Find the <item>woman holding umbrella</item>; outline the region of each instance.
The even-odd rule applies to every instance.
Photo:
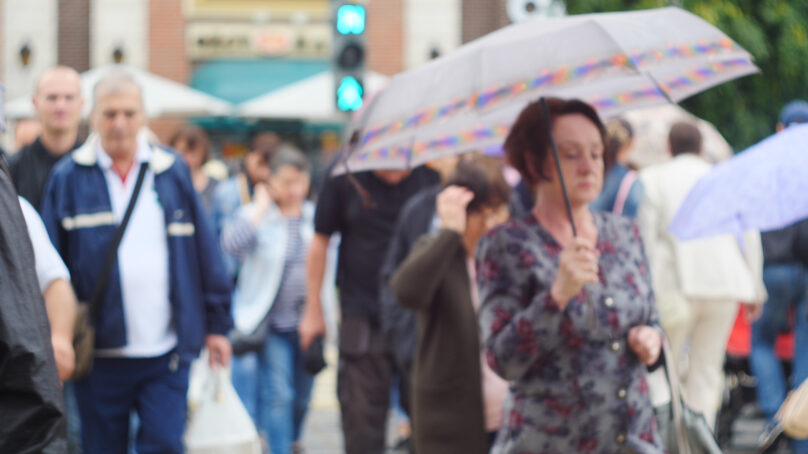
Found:
[[[604,128],[593,107],[580,101],[553,98],[529,104],[517,118],[504,145],[508,160],[536,190],[536,203],[530,216],[513,220],[483,236],[477,251],[479,293],[481,304],[479,321],[488,364],[512,385],[505,407],[505,417],[493,453],[554,452],[662,453],[662,443],[656,429],[647,380],[647,367],[655,364],[660,357],[661,335],[648,268],[639,233],[633,221],[608,213],[591,212],[588,206],[599,194],[603,179]],[[551,155],[552,136],[559,147],[557,161]]]

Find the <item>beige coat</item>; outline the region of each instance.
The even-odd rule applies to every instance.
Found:
[[[682,299],[693,300],[726,300],[755,303],[762,303],[767,297],[762,278],[763,257],[759,231],[747,231],[741,241],[733,235],[724,235],[683,242],[676,240],[668,231],[668,227],[688,193],[700,177],[710,170],[711,164],[695,154],[683,154],[668,162],[643,169],[640,173],[640,178],[645,188],[645,197],[638,214],[638,220],[650,265],[663,326],[668,327],[680,323],[687,317],[686,304],[682,304]]]

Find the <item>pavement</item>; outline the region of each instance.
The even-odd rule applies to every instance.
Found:
[[[303,431],[302,442],[305,454],[344,454],[344,447],[341,429],[339,405],[336,395],[337,365],[338,351],[334,345],[326,345],[324,355],[328,366],[316,376],[313,387],[311,399]],[[403,450],[394,450],[393,446],[397,440],[396,430],[392,416],[388,418],[388,447],[387,454],[408,454]]]
[[[336,367],[338,354],[335,345],[326,345],[324,354],[328,365],[316,378],[312,393],[312,397],[304,428],[302,443],[306,454],[343,454],[344,452],[340,421],[339,405],[336,397]],[[732,423],[732,436],[725,452],[729,454],[755,454],[759,435],[763,432],[765,425],[754,405],[746,405]],[[387,454],[407,454],[406,450],[396,450],[392,448],[396,441],[396,429],[391,422],[392,418],[388,418],[388,447]],[[778,448],[768,452],[771,454],[786,454],[791,453],[782,442]]]

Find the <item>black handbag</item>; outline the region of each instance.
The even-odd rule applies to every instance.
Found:
[[[701,413],[697,412],[686,405],[682,399],[679,384],[679,380],[674,363],[674,357],[667,340],[663,335],[662,351],[665,374],[669,384],[671,399],[669,403],[654,408],[658,430],[667,452],[671,454],[721,454],[722,451],[712,431]]]
[[[269,314],[268,312],[264,318],[255,329],[252,333],[247,333],[234,329],[230,332],[229,337],[232,349],[234,355],[239,356],[252,352],[259,352],[263,349],[270,331]]]
[[[95,341],[95,331],[92,324],[97,311],[97,307],[102,297],[109,279],[111,271],[117,259],[117,251],[126,228],[130,219],[148,168],[148,163],[142,163],[139,171],[134,189],[121,223],[117,229],[113,241],[108,250],[100,275],[93,292],[91,298],[88,302],[79,302],[74,323],[73,345],[75,356],[75,367],[70,379],[75,381],[85,378],[91,371],[94,357]]]

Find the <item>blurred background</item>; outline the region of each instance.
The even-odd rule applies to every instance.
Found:
[[[209,116],[163,115],[152,119],[149,126],[164,143],[184,124],[190,121],[202,126],[211,136],[214,154],[230,161],[241,157],[257,133],[272,130],[318,159],[328,158],[338,149],[349,110],[355,110],[391,75],[412,68],[509,23],[537,17],[677,5],[689,10],[721,28],[752,53],[762,73],[722,85],[685,102],[685,109],[714,124],[736,151],[772,134],[778,109],[789,99],[808,97],[808,1],[780,0],[701,0],[679,1],[641,0],[370,0],[356,3],[362,11],[348,11],[340,33],[336,11],[347,2],[323,0],[0,0],[0,78],[5,86],[7,130],[2,143],[7,150],[14,150],[17,130],[31,127],[23,112],[9,112],[8,104],[31,95],[35,78],[46,68],[61,63],[82,72],[118,62],[188,86],[233,104],[229,115]],[[343,83],[343,105],[335,99],[346,74],[355,76],[359,84]]]

